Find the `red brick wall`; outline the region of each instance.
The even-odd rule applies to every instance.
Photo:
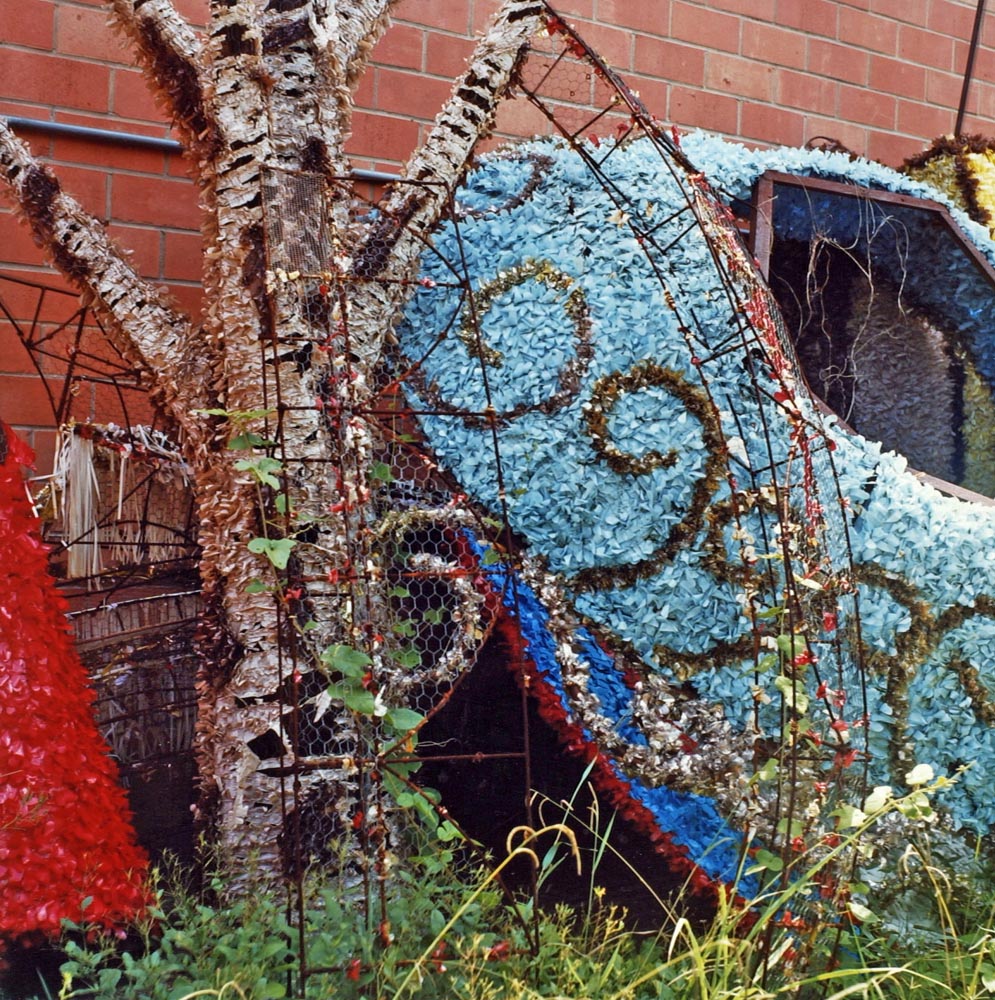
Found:
[[[799,144],[821,134],[837,138],[855,151],[894,165],[954,127],[976,0],[562,0],[561,11],[628,80],[659,119],[687,127],[700,127],[753,142]],[[159,136],[169,135],[151,98],[97,4],[82,0],[0,0],[0,114],[72,123]],[[199,262],[196,195],[179,156],[111,144],[47,136],[21,129],[35,151],[56,165],[65,185],[131,249],[142,273],[167,283],[185,308],[196,311]],[[393,25],[375,53],[375,62],[359,87],[352,150],[358,167],[394,170],[417,143],[470,50],[472,35],[482,26],[498,0],[400,0]],[[0,325],[0,416],[31,434],[47,454],[51,439],[44,428],[44,401],[8,325]],[[995,132],[995,17],[989,15],[977,59],[965,131]],[[40,275],[41,256],[8,209],[0,209],[0,273]],[[498,124],[502,133],[526,133],[537,129],[537,117],[520,104],[504,109]],[[176,0],[181,10],[196,23],[201,0]]]

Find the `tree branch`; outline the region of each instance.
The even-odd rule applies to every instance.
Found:
[[[138,60],[150,79],[156,93],[164,99],[173,120],[181,131],[186,146],[202,155],[210,155],[220,142],[219,129],[208,105],[202,67],[202,41],[175,9],[170,0],[111,0],[111,9],[114,23],[133,43]]]
[[[125,358],[149,374],[156,396],[183,428],[196,437],[203,432],[204,421],[190,413],[193,409],[211,406],[208,350],[206,344],[195,344],[190,320],[170,306],[167,292],[140,276],[110,239],[103,224],[85,212],[77,202],[62,191],[58,180],[0,120],[0,178],[37,242],[50,257],[55,265],[75,286],[93,297],[93,309],[107,322],[109,338]]]
[[[348,87],[354,86],[366,68],[371,51],[389,26],[391,11],[400,0],[363,0],[356,3],[345,5],[338,11],[339,33],[338,49],[340,62],[345,68],[345,82]]]
[[[353,303],[354,331],[357,337],[356,350],[365,361],[372,362],[379,354],[384,334],[407,295],[406,282],[414,277],[425,237],[439,219],[466,170],[475,147],[492,129],[496,112],[533,35],[542,25],[546,7],[538,0],[505,0],[476,47],[464,75],[457,81],[452,94],[422,146],[411,157],[401,175],[414,183],[397,182],[380,205],[376,221],[367,229],[353,255],[353,270],[365,278],[387,278],[391,281],[364,281],[358,298],[369,296],[379,299],[379,330],[358,330],[356,326],[358,301]]]

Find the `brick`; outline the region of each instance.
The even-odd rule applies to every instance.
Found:
[[[868,147],[868,157],[895,168],[899,168],[906,159],[923,150],[924,146],[921,140],[890,133],[873,132],[870,137]]]
[[[522,98],[502,102],[497,112],[495,130],[502,137],[525,137],[550,134],[551,126],[543,114],[530,103]]]
[[[704,85],[705,57],[704,50],[697,46],[690,46],[640,35],[635,35],[634,65],[636,72],[670,81],[700,86]]]
[[[47,134],[30,126],[18,126],[14,131],[16,136],[27,144],[28,148],[35,157],[44,158],[48,157],[51,151],[52,143]],[[40,121],[48,121],[49,109],[40,109],[38,115],[29,115],[24,117],[40,117]],[[23,114],[23,109],[14,109],[12,113],[18,115]]]
[[[208,23],[209,7],[208,0],[174,0],[174,5],[180,14],[192,25],[196,27],[203,27]]]
[[[134,119],[146,122],[159,122],[167,125],[167,116],[157,104],[142,74],[138,70],[117,68],[112,73],[112,84],[113,94],[111,107],[115,115],[125,119]]]
[[[582,18],[590,20],[594,18],[594,0],[560,0],[554,5],[559,14],[569,17]],[[602,22],[608,19],[601,18]]]
[[[53,136],[51,147],[51,157],[54,161],[87,164],[109,170],[125,170],[137,172],[162,174],[165,169],[166,153],[111,141],[94,141],[90,139],[65,136]],[[98,127],[107,128],[108,124],[104,119]],[[124,127],[118,127],[122,132],[127,131]]]
[[[785,27],[799,29],[811,36],[821,36],[835,39],[837,35],[838,6],[835,0],[777,0],[776,15],[777,24]]]
[[[899,29],[898,47],[897,54],[900,59],[910,62],[943,70],[958,70],[953,64],[954,43],[952,39],[908,25],[902,25]]]
[[[195,181],[197,177],[197,165],[182,153],[166,154],[166,174],[171,177],[186,179]]]
[[[452,91],[452,80],[431,79],[418,74],[378,67],[376,71],[377,83],[378,107],[384,112],[405,115],[432,121]]]
[[[0,397],[3,401],[3,419],[10,424],[44,426],[52,426],[54,419],[54,410],[53,405],[46,391],[46,384],[57,402],[61,387],[61,380],[52,379],[43,380],[36,374],[19,375],[9,374],[0,374]]]
[[[394,20],[416,24],[462,34],[468,34],[471,30],[470,5],[468,0],[446,0],[442,3],[437,0],[401,0],[394,12]]]
[[[4,46],[25,46],[43,49],[52,49],[54,42],[54,24],[55,8],[52,3],[33,0],[0,0],[0,24],[2,28]]]
[[[583,38],[600,57],[610,66],[618,70],[627,71],[632,67],[633,32],[612,27],[602,24],[584,25]]]
[[[473,36],[479,35],[493,16],[500,6],[500,0],[471,0],[471,26],[469,34]]]
[[[426,69],[424,62],[425,38],[427,32],[421,29],[401,24],[393,24],[379,41],[373,51],[373,58],[377,65],[398,67],[416,70]]]
[[[808,68],[811,72],[837,80],[857,84],[866,84],[869,76],[869,53],[854,50],[852,47],[813,38],[809,42]]]
[[[372,69],[362,75],[353,93],[354,107],[369,109],[376,107],[377,82],[377,72]]]
[[[975,88],[990,86],[995,79],[995,51],[988,48],[979,47],[976,53],[970,87]],[[966,65],[966,48],[962,58],[955,58],[955,67],[962,67]],[[955,68],[958,78],[963,79],[963,71]]]
[[[669,103],[672,83],[642,77],[631,81],[640,98],[652,116],[662,121],[669,121],[671,117],[669,110]],[[701,82],[687,81],[696,89],[701,89],[703,85],[703,80]]]
[[[162,275],[162,245],[163,235],[156,229],[132,226],[123,226],[115,224],[108,226],[108,233],[122,249],[129,253],[132,264],[143,276],[158,280]],[[201,277],[198,269],[197,278]],[[171,236],[176,234],[165,234]],[[199,237],[197,242],[199,248]]]
[[[900,60],[881,55],[870,55],[869,85],[873,89],[883,91],[913,99],[921,99],[926,93],[927,72],[925,68]]]
[[[57,431],[53,428],[30,428],[25,438],[35,453],[34,471],[36,476],[47,476],[51,474],[54,468],[55,453],[57,449],[58,437]]]
[[[708,0],[708,6],[716,10],[726,11],[742,17],[772,23],[776,23],[776,0]]]
[[[874,126],[878,128],[891,129],[895,128],[897,101],[892,96],[862,88],[840,86],[839,106],[848,121]]]
[[[45,260],[43,252],[35,243],[27,225],[20,222],[11,213],[0,214],[0,244],[3,248],[3,259],[5,264],[22,264],[40,268]]]
[[[706,58],[705,85],[707,89],[732,94],[738,97],[762,101],[770,103],[775,100],[776,71],[774,67],[746,59],[721,53],[709,52]]]
[[[353,133],[347,145],[347,152],[354,156],[387,157],[403,162],[415,148],[418,141],[419,129],[418,123],[407,118],[397,118],[366,113],[357,113],[353,120]]]
[[[962,78],[955,74],[930,69],[927,73],[927,78],[925,92],[925,99],[928,103],[941,105],[957,109],[959,105],[962,87]],[[917,95],[903,93],[903,96],[913,97]]]
[[[56,10],[56,50],[63,54],[89,59],[119,63],[128,63],[132,61],[127,44],[122,37],[114,33],[109,25],[106,11],[102,8],[77,7],[61,3]]]
[[[50,107],[46,105],[31,104],[19,101],[0,98],[0,114],[7,116],[17,116],[45,120],[50,117]]]
[[[652,35],[666,37],[672,33],[671,18],[672,3],[668,0],[641,0],[637,2],[630,0],[598,0],[598,17],[601,22],[632,29]]]
[[[165,242],[163,276],[167,280],[183,280],[195,282],[200,281],[202,274],[203,250],[201,234],[177,233],[164,233]]]
[[[932,4],[923,3],[912,0],[869,0],[868,9],[872,12],[890,18],[896,21],[909,23],[925,27],[930,11],[936,8],[937,4],[945,2],[945,0],[933,0]]]
[[[995,90],[991,87],[972,88],[969,95],[963,127],[963,132],[967,134],[978,133],[991,135],[992,129],[992,121],[995,116]]]
[[[473,50],[473,41],[461,37],[435,32],[426,32],[426,41],[425,65],[428,72],[434,75],[450,78],[454,78],[465,70],[467,61]]]
[[[836,118],[824,118],[820,116],[811,115],[806,117],[805,128],[806,142],[810,142],[820,137],[827,138],[839,143],[858,155],[865,155],[867,147],[869,130],[858,125],[842,121]]]
[[[198,230],[201,220],[196,187],[191,183],[171,179],[149,178],[135,175],[117,174],[113,177],[111,189],[111,217],[118,222],[146,223],[154,226],[193,230]]]
[[[898,104],[897,131],[910,136],[921,136],[923,148],[935,137],[952,131],[956,117],[956,108],[938,108],[911,101],[899,100]]]
[[[744,22],[742,29],[742,55],[781,67],[800,69],[805,68],[807,57],[807,39],[804,33],[794,30],[753,22]]]
[[[897,50],[899,27],[893,20],[847,7],[841,6],[839,10],[838,38],[840,42],[867,49],[886,55],[894,55]]]
[[[669,118],[674,124],[698,128],[733,136],[737,135],[738,123],[739,100],[724,94],[709,93],[701,90],[681,87],[672,87],[670,95]]]
[[[838,97],[840,84],[833,80],[789,70],[779,70],[777,92],[779,105],[821,115],[835,115],[839,106]]]
[[[693,43],[712,51],[735,53],[740,52],[740,37],[741,19],[735,16],[703,9],[687,3],[674,3],[671,22],[671,35],[675,40]]]
[[[0,294],[7,308],[17,318],[30,321],[37,312],[42,321],[63,322],[76,309],[78,294],[59,273],[48,267],[42,266],[35,269],[5,269],[0,275]],[[12,217],[0,214],[0,229],[4,223],[13,221]]]
[[[928,17],[924,25],[932,31],[959,39],[969,40],[972,34],[977,4],[973,2],[967,5],[946,0],[931,0],[930,4],[921,6],[928,11]],[[914,3],[907,3],[910,8],[917,9],[921,5]]]
[[[35,370],[28,351],[12,324],[4,318],[0,318],[0,365],[6,374],[34,374]],[[7,306],[5,283],[0,281],[0,302]]]
[[[184,284],[177,282],[168,282],[167,288],[176,307],[193,321],[198,323],[202,318],[204,303],[203,291],[200,285]]]
[[[46,54],[7,49],[0,60],[0,91],[8,98],[48,104],[54,102],[61,106],[93,111],[107,111],[109,104],[110,70],[105,66]]]
[[[796,146],[803,144],[805,131],[805,116],[799,111],[790,111],[753,102],[743,102],[740,115],[740,134],[743,138],[758,140],[770,144]]]
[[[105,218],[107,209],[108,173],[104,170],[61,164],[53,167],[65,192],[77,200],[85,210],[101,219]]]

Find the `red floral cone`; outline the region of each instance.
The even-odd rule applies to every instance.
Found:
[[[33,463],[33,452],[0,422],[0,602],[0,940],[58,932],[62,918],[114,927],[135,919],[147,901],[144,878],[148,861],[136,842],[125,797],[107,747],[96,728],[91,710],[94,695],[74,647],[65,617],[66,605],[48,573],[46,553],[24,485],[22,467]]]

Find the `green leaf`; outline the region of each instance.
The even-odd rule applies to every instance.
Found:
[[[763,868],[771,872],[780,872],[783,868],[783,861],[779,856],[761,848],[756,852],[755,859],[756,863]]]
[[[326,648],[320,655],[320,660],[333,670],[347,677],[362,677],[373,662],[369,656],[362,651],[346,645],[334,644]]]
[[[245,589],[246,594],[256,594],[265,592],[269,589],[267,584],[258,579],[253,579],[248,584]]]
[[[866,815],[860,808],[848,803],[843,803],[840,807],[833,811],[830,815],[837,817],[838,821],[837,830],[843,830],[859,826],[866,821]]]
[[[779,763],[777,759],[772,757],[768,759],[760,769],[756,773],[755,777],[760,781],[772,781],[776,779],[779,771]]]
[[[251,431],[242,431],[232,437],[227,446],[229,450],[245,450],[258,447],[270,447],[277,443]]]
[[[424,621],[433,624],[441,624],[447,613],[447,609],[444,607],[426,610],[423,614]]]
[[[388,593],[388,597],[399,598],[407,598],[411,596],[410,591],[406,588],[402,586],[394,586]]]
[[[774,679],[774,684],[783,697],[785,705],[799,714],[804,714],[809,704],[809,698],[800,683],[782,675]]]
[[[370,479],[378,480],[385,483],[389,483],[393,481],[394,477],[389,466],[385,463],[381,462],[376,462],[371,466],[370,475]]]
[[[392,654],[392,657],[398,665],[409,668],[415,668],[421,665],[421,655],[418,650],[411,647],[407,647]]]
[[[375,712],[375,697],[371,692],[359,687],[344,690],[343,700],[347,708],[359,714],[367,716],[373,716]]]
[[[413,622],[409,619],[404,619],[396,622],[391,626],[392,630],[395,634],[407,637],[415,636],[416,632]]]
[[[286,514],[292,510],[290,503],[289,498],[285,493],[279,493],[276,497],[274,503],[277,511],[282,514]]]
[[[286,569],[292,550],[297,544],[296,540],[287,538],[273,539],[262,537],[255,537],[248,542],[248,550],[256,554],[265,555],[276,569]]]
[[[401,795],[410,794],[408,789],[404,782],[396,775],[389,770],[385,770],[382,774],[383,785],[386,792],[397,802]]]
[[[436,838],[444,842],[461,839],[462,835],[458,829],[449,821],[445,820],[439,826],[436,831]]]
[[[395,729],[398,733],[404,733],[415,729],[424,719],[423,715],[413,710],[403,707],[388,709],[384,720]]]
[[[278,459],[263,456],[258,458],[238,460],[235,464],[235,468],[240,471],[248,471],[261,483],[280,490],[281,484],[275,474],[283,470],[282,464]]]
[[[483,554],[480,561],[482,566],[494,565],[500,561],[500,555],[497,550],[492,547],[488,547]]]

